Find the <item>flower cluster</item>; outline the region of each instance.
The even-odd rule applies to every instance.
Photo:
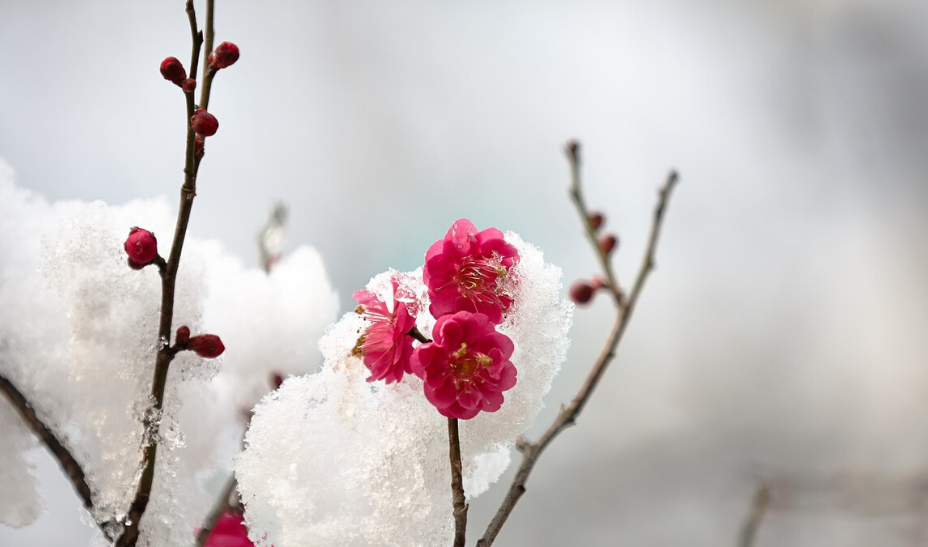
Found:
[[[471,419],[481,411],[494,412],[503,404],[503,393],[516,385],[516,369],[510,360],[514,347],[511,339],[495,330],[514,303],[506,288],[510,271],[519,259],[519,254],[497,228],[480,231],[467,219],[460,219],[453,224],[444,237],[433,244],[426,253],[422,276],[428,295],[428,312],[436,322],[432,332],[433,338],[413,348],[412,336],[425,339],[416,328],[416,313],[427,306],[414,306],[412,314],[408,302],[414,302],[416,297],[400,287],[396,273],[391,277],[392,293],[383,299],[367,289],[353,294],[360,304],[356,311],[370,323],[360,336],[354,350],[371,372],[368,381],[384,380],[388,383],[399,382],[405,374],[414,374],[423,380],[426,398],[445,416],[450,418]]]

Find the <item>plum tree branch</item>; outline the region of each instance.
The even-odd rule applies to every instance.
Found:
[[[528,442],[521,438],[517,440],[517,446],[522,454],[522,461],[508,492],[481,539],[477,543],[477,547],[490,547],[493,543],[517,503],[526,490],[525,485],[531,472],[544,449],[563,431],[575,423],[609,365],[614,360],[617,347],[623,336],[648,276],[655,266],[654,258],[664,216],[671,194],[678,181],[677,173],[672,171],[658,193],[658,201],[654,211],[651,229],[643,261],[628,297],[624,297],[613,273],[607,256],[597,241],[583,198],[579,174],[580,170],[579,145],[571,143],[567,151],[571,167],[572,179],[571,193],[608,282],[615,304],[616,318],[606,343],[580,390],[567,406],[562,406],[553,422],[536,442]]]
[[[26,424],[43,443],[68,477],[87,510],[92,510],[94,506],[90,487],[86,481],[84,470],[71,453],[45,423],[38,416],[32,404],[12,382],[2,374],[0,374],[0,389],[11,405],[19,414]]]

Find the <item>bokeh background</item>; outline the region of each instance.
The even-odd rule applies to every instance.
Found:
[[[588,199],[622,238],[617,270],[628,282],[640,260],[656,189],[672,167],[683,175],[668,216],[657,265],[617,359],[576,428],[567,431],[544,455],[497,545],[734,546],[759,480],[771,485],[772,498],[755,545],[924,545],[928,540],[928,246],[928,4],[921,0],[815,0],[423,1],[266,2],[218,1],[216,39],[236,41],[243,53],[239,64],[216,77],[210,109],[220,120],[220,131],[208,141],[190,233],[219,240],[246,262],[256,262],[256,234],[275,200],[291,207],[289,248],[309,243],[321,250],[345,311],[353,307],[349,294],[385,268],[414,269],[428,246],[458,217],[518,232],[564,269],[566,282],[593,274],[595,265],[567,196],[568,172],[561,148],[569,137],[582,140]],[[137,3],[108,0],[1,1],[0,12],[0,156],[13,166],[21,185],[50,198],[111,201],[179,193],[185,115],[182,94],[157,73],[165,55],[189,59],[189,32],[182,1]],[[86,545],[94,530],[81,522],[79,502],[46,453],[33,453],[48,512],[22,531],[0,526],[0,545]],[[575,392],[606,335],[612,311],[604,299],[576,313],[572,351],[536,430]],[[512,469],[497,488],[471,503],[471,537],[475,541],[504,493]]]

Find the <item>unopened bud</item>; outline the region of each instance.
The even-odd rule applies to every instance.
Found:
[[[603,214],[599,212],[594,212],[589,215],[589,219],[592,226],[595,231],[600,229],[604,223],[605,218]]]
[[[138,269],[150,263],[157,255],[157,242],[153,233],[138,227],[132,227],[125,243],[124,246],[129,258],[129,265],[134,269]]]
[[[225,348],[222,342],[218,336],[209,334],[190,337],[187,343],[187,347],[201,357],[208,358],[215,358],[219,356],[223,353]]]
[[[196,134],[194,143],[195,149],[195,155],[199,156],[199,155],[203,154],[205,142],[203,136],[199,134]]]
[[[182,326],[177,329],[175,337],[175,344],[182,346],[187,345],[190,338],[190,328],[186,326]]]
[[[599,243],[604,253],[608,255],[614,250],[618,242],[616,236],[612,234],[607,234],[600,237]]]
[[[162,62],[160,66],[160,71],[165,80],[170,81],[179,86],[181,86],[187,77],[185,69],[181,62],[176,57],[167,57]]]
[[[565,150],[569,158],[573,161],[579,161],[580,146],[579,142],[575,140],[570,140],[566,145]]]
[[[206,137],[212,136],[217,132],[219,124],[217,118],[205,110],[199,109],[194,114],[191,119],[191,127],[196,133]]]
[[[271,384],[275,390],[280,388],[284,380],[283,376],[278,373],[273,373],[271,379]]]
[[[572,301],[578,304],[586,304],[591,300],[595,292],[595,288],[585,280],[579,280],[573,283],[569,291],[569,296]]]
[[[195,79],[191,78],[187,78],[181,83],[182,90],[186,93],[192,93],[196,89],[197,83]]]
[[[240,54],[239,49],[234,43],[228,42],[224,42],[216,47],[215,51],[208,56],[208,60],[210,68],[217,70],[229,67],[237,61]]]

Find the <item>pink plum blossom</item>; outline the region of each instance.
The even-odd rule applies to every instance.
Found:
[[[374,294],[367,290],[356,291],[353,296],[360,304],[356,311],[371,323],[358,341],[355,352],[360,354],[366,367],[370,370],[371,374],[367,381],[385,380],[387,384],[400,381],[405,373],[411,373],[410,358],[413,351],[412,338],[407,335],[415,325],[415,320],[410,314],[405,303],[396,300],[398,281],[393,277],[392,284],[394,294],[392,311]]]
[[[489,228],[479,232],[469,219],[460,219],[453,224],[443,239],[435,242],[426,253],[423,277],[431,300],[430,311],[435,318],[460,311],[485,314],[493,324],[501,323],[504,314],[512,304],[512,298],[502,292],[501,283],[512,267],[520,259],[517,250],[505,241],[501,232],[495,228]]]
[[[248,532],[241,516],[229,511],[227,511],[220,516],[207,539],[204,547],[254,547],[254,544],[248,538]]]
[[[514,347],[512,341],[506,336],[495,331],[495,326],[486,315],[461,311],[451,315],[444,315],[438,319],[432,333],[435,341],[418,346],[412,355],[412,372],[423,379],[426,398],[436,407],[441,414],[450,418],[471,419],[481,411],[494,412],[499,409],[504,401],[503,392],[512,388],[516,383],[517,371],[510,360]]]

